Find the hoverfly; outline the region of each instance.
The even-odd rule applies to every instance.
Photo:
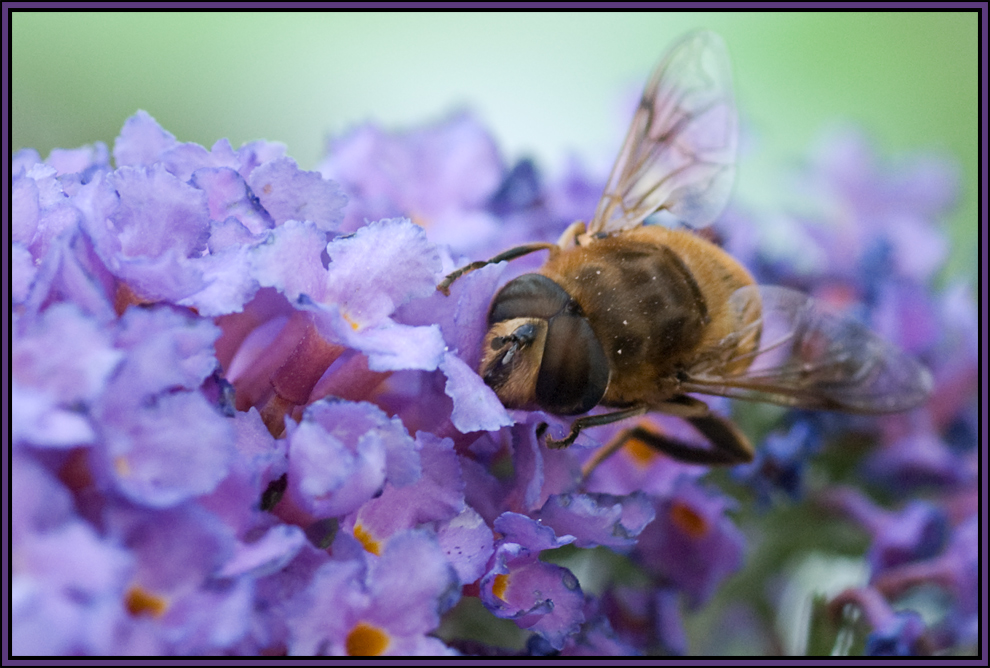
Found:
[[[657,213],[697,229],[713,222],[727,203],[734,173],[738,121],[733,99],[728,53],[722,39],[709,31],[691,33],[673,45],[650,77],[591,223],[573,222],[556,244],[540,242],[520,246],[454,271],[437,288],[446,294],[457,277],[488,264],[510,260],[542,249],[550,252],[541,270],[514,278],[497,293],[490,307],[479,372],[507,408],[540,409],[555,415],[581,415],[600,405],[613,411],[576,418],[565,439],[546,439],[549,447],[569,446],[583,429],[655,411],[686,418],[715,448],[702,449],[656,434],[637,433],[653,446],[683,461],[710,464],[733,464],[752,460],[753,450],[745,436],[730,422],[709,411],[708,406],[688,393],[724,396],[804,408],[866,413],[898,412],[921,404],[931,392],[932,376],[918,362],[856,322],[828,313],[809,296],[787,288],[756,285],[751,274],[726,252],[691,231],[643,223]]]

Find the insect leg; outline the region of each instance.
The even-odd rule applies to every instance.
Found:
[[[691,453],[685,453],[678,445],[660,449],[683,461],[713,465],[730,465],[752,461],[754,455],[753,448],[744,434],[731,422],[709,411],[707,404],[687,395],[678,395],[653,409],[685,419],[691,424],[714,446],[714,450],[704,450],[690,447]]]
[[[545,242],[537,242],[516,247],[503,252],[486,261],[475,261],[450,273],[436,288],[448,297],[450,285],[462,275],[488,265],[504,261],[509,261],[539,250],[549,250],[553,251],[558,248],[556,244]]]
[[[703,417],[709,415],[710,412],[707,403],[687,395],[677,395],[658,405],[654,406],[652,410],[655,410],[670,415],[687,419],[688,418]]]
[[[612,423],[627,418],[645,414],[650,409],[643,405],[611,413],[587,416],[578,419],[573,422],[569,433],[564,439],[557,440],[547,437],[546,442],[548,448],[555,449],[563,448],[572,444],[582,430],[588,427],[599,426]],[[547,425],[543,424],[538,431],[538,437],[545,429]]]
[[[691,424],[713,445],[714,449],[704,449],[640,426],[629,429],[619,435],[595,454],[583,467],[585,477],[603,461],[631,440],[638,440],[650,447],[683,462],[707,465],[733,465],[752,461],[754,454],[751,444],[733,423],[710,412],[706,403],[686,395],[678,395],[652,409],[683,418]]]
[[[754,457],[754,450],[746,436],[730,421],[709,412],[708,416],[688,418],[689,422],[709,440],[716,448],[711,454],[718,453],[720,457],[725,457],[724,462],[712,462],[716,463],[724,463],[730,465],[751,462]]]
[[[630,442],[637,441],[655,450],[685,463],[708,465],[734,465],[748,460],[740,459],[739,455],[718,447],[711,450],[703,449],[644,426],[637,426],[622,432],[593,455],[582,467],[582,476],[586,479],[598,465]],[[696,418],[701,421],[709,418]]]

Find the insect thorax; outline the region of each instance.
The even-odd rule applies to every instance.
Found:
[[[540,271],[561,285],[578,304],[591,324],[612,368],[612,380],[606,399],[609,404],[624,404],[633,384],[640,389],[644,382],[655,382],[676,373],[679,364],[697,348],[708,320],[707,306],[702,292],[691,273],[677,255],[668,248],[621,238],[608,238],[584,248],[575,248],[561,253]]]

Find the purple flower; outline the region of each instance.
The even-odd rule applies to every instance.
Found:
[[[464,510],[454,517],[438,524],[437,538],[448,561],[454,568],[462,585],[474,584],[484,574],[488,562],[494,550],[494,537],[491,529],[478,512],[466,505]]]
[[[368,123],[329,144],[327,157],[320,168],[322,174],[341,183],[344,189],[358,204],[349,210],[344,222],[344,229],[357,229],[367,220],[405,216],[421,222],[448,244],[454,239],[470,243],[486,236],[493,237],[499,232],[494,216],[483,214],[481,209],[500,183],[504,168],[493,140],[470,115],[459,114],[432,125],[402,133],[389,134]]]
[[[40,466],[27,457],[15,456],[12,461],[12,491],[16,500],[11,517],[12,547],[11,608],[13,628],[11,651],[18,655],[95,654],[115,652],[114,640],[102,625],[114,624],[123,613],[122,592],[134,568],[132,556],[113,541],[104,540],[89,523],[75,516],[70,492]]]
[[[488,609],[498,617],[513,619],[521,628],[536,631],[555,649],[561,649],[567,637],[577,632],[584,619],[584,597],[577,579],[568,569],[538,560],[541,550],[556,548],[574,541],[572,536],[557,537],[553,530],[520,514],[506,513],[495,521],[495,530],[503,534],[503,538],[496,544],[493,567],[481,578],[481,599]]]
[[[444,523],[451,521],[465,510],[464,497],[464,483],[461,477],[458,459],[449,439],[441,440],[426,432],[418,432],[415,445],[420,455],[422,474],[417,480],[403,486],[399,475],[388,475],[397,482],[387,483],[381,494],[363,504],[347,524],[369,552],[380,554],[382,545],[394,534],[433,522]]]
[[[538,519],[558,533],[573,535],[577,546],[587,548],[603,545],[620,552],[631,549],[646,525],[653,521],[655,515],[653,506],[645,495],[638,493],[625,498],[601,494],[580,495],[572,494],[552,495],[538,512]]]
[[[256,530],[268,531],[271,517],[266,511],[272,507],[263,507],[263,501],[259,503],[268,489],[286,474],[288,466],[286,440],[275,440],[264,425],[256,409],[245,412],[236,412],[234,416],[235,444],[237,453],[233,460],[228,474],[211,493],[199,497],[199,502],[203,507],[217,515],[243,539],[257,537],[252,535]]]
[[[905,564],[882,573],[874,579],[873,586],[887,597],[893,599],[903,594],[913,587],[925,584],[934,584],[951,595],[951,607],[934,634],[936,648],[974,645],[978,640],[979,577],[977,516],[973,513],[955,527],[946,549],[938,556],[920,561]]]
[[[924,624],[919,615],[912,611],[903,611],[894,614],[893,618],[887,620],[867,637],[864,653],[868,656],[908,656],[916,654],[914,649],[919,637],[924,630]]]
[[[435,285],[457,266],[533,240],[554,240],[567,225],[592,214],[603,183],[573,160],[563,175],[546,174],[529,158],[507,167],[490,135],[467,113],[397,134],[366,124],[332,143],[319,172],[301,170],[279,143],[183,144],[142,111],[125,122],[111,152],[101,144],[54,152],[44,161],[31,149],[11,157],[12,396],[12,648],[19,654],[163,654],[430,655],[475,647],[461,632],[497,618],[514,620],[529,655],[676,654],[729,647],[690,635],[682,610],[722,604],[713,594],[742,565],[745,540],[729,513],[751,511],[703,481],[709,469],[677,462],[633,437],[613,452],[631,421],[588,429],[569,449],[549,450],[542,435],[563,436],[571,418],[505,408],[476,371],[491,300],[502,283],[543,263],[540,253],[469,273],[442,295]],[[736,417],[755,438],[756,462],[732,473],[765,498],[782,489],[795,504],[805,475],[835,507],[867,529],[874,572],[870,588],[846,596],[866,611],[872,654],[939,651],[975,643],[977,625],[977,310],[964,285],[933,294],[928,285],[947,249],[936,223],[954,199],[954,173],[937,159],[883,166],[858,138],[838,138],[819,154],[803,182],[820,211],[807,218],[732,210],[703,234],[730,249],[762,282],[791,284],[850,312],[931,366],[937,390],[923,409],[881,420],[742,409],[722,399],[705,399],[717,414]],[[649,414],[635,424],[705,449],[711,445],[685,421]],[[945,613],[926,627],[906,608],[917,584],[936,585]],[[818,457],[819,446],[850,439],[879,443],[860,466]],[[830,487],[839,476],[887,483],[884,511],[858,492]],[[780,240],[800,240],[805,255],[773,253]],[[782,541],[780,559],[801,556],[807,548]],[[455,606],[462,593],[484,604]],[[925,501],[905,499],[922,486]]]
[[[922,414],[911,417],[915,426],[913,430],[900,437],[894,438],[873,452],[864,462],[864,468],[876,479],[898,489],[911,489],[934,486],[949,489],[975,480],[976,470],[966,463],[965,458],[954,453],[932,427],[929,416]]]
[[[234,543],[232,533],[216,517],[192,504],[160,511],[123,506],[111,508],[105,518],[108,533],[134,556],[137,566],[121,598],[128,614],[120,620],[118,630],[118,652],[154,654],[172,653],[197,654],[215,652],[239,640],[248,631],[253,584],[249,579],[230,580],[218,579],[220,569],[233,553]]]
[[[602,610],[601,601],[592,597],[586,598],[584,614],[586,621],[576,635],[569,637],[560,654],[564,656],[634,656],[640,654],[636,647],[625,642],[619,637],[613,629],[608,618]]]
[[[420,460],[415,443],[398,420],[390,419],[378,408],[368,404],[320,402],[309,406],[298,426],[290,421],[287,435],[289,464],[289,496],[299,508],[315,517],[342,516],[356,510],[365,503],[383,492],[386,478],[396,485],[410,484],[421,475]]]
[[[939,552],[945,542],[949,529],[947,516],[937,508],[923,501],[912,501],[899,511],[889,511],[878,507],[866,496],[854,489],[848,488],[833,488],[824,493],[820,500],[825,507],[849,517],[872,535],[873,540],[868,556],[874,575],[906,562],[927,558]]]
[[[632,646],[645,650],[656,651],[666,655],[683,655],[687,653],[687,638],[683,624],[679,594],[677,590],[667,587],[650,588],[616,585],[608,589],[602,599],[602,605],[618,638]]]
[[[489,208],[496,216],[504,216],[516,212],[524,211],[538,204],[542,190],[540,174],[532,159],[524,158],[517,163],[505,176],[498,188],[491,196],[488,203]]]
[[[55,305],[46,311],[34,322],[20,322],[21,334],[15,338],[11,358],[13,382],[17,390],[13,396],[15,404],[12,423],[14,443],[26,441],[39,446],[69,447],[94,442],[96,434],[85,412],[99,397],[107,381],[124,357],[124,353],[114,347],[109,333],[99,328],[99,323],[81,313],[75,305],[68,303]]]
[[[440,615],[455,603],[457,578],[445,560],[434,537],[424,532],[408,531],[394,536],[387,544],[380,558],[367,562],[361,560],[329,561],[313,573],[309,588],[299,597],[292,622],[293,631],[289,644],[289,654],[353,656],[450,654],[442,642],[427,635],[439,625]]]
[[[865,654],[869,656],[917,656],[925,647],[925,625],[918,613],[910,610],[894,611],[879,593],[869,588],[847,590],[831,601],[830,606],[837,611],[847,604],[854,604],[862,610],[869,626],[873,629],[866,639]]]
[[[891,168],[879,165],[880,160],[862,133],[846,128],[822,137],[806,182],[808,194],[830,208],[831,219],[839,228],[826,229],[809,226],[805,229],[816,238],[829,273],[860,279],[869,287],[872,282],[890,279],[888,272],[920,282],[928,280],[944,261],[948,243],[932,223],[949,211],[956,198],[958,178],[954,164],[935,156],[925,156]],[[888,264],[877,262],[874,254],[881,248],[890,255]]]
[[[656,518],[641,534],[634,553],[646,569],[664,582],[669,583],[684,593],[691,607],[696,608],[706,602],[713,594],[719,583],[742,566],[744,540],[743,535],[724,512],[732,505],[728,498],[710,493],[689,479],[683,479],[670,496],[655,500]]]
[[[756,493],[761,504],[768,505],[775,493],[782,493],[793,499],[798,499],[803,489],[804,470],[807,460],[820,449],[821,441],[820,432],[811,420],[798,420],[785,432],[771,433],[766,437],[753,462],[733,468],[733,475],[748,484]]]
[[[342,218],[341,210],[346,202],[346,198],[336,183],[324,179],[316,172],[302,172],[291,158],[281,157],[263,163],[249,173],[248,182],[252,192],[277,226],[291,220],[314,222],[319,230],[334,231]]]

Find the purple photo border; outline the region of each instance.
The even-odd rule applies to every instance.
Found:
[[[987,2],[863,2],[806,2],[802,3],[750,2],[609,2],[572,2],[568,3],[528,2],[408,2],[312,2],[254,2],[232,3],[208,2],[77,2],[6,2],[2,4],[3,149],[5,154],[4,187],[2,198],[4,227],[8,238],[2,252],[3,280],[3,370],[6,381],[3,388],[2,423],[5,444],[10,442],[11,377],[10,372],[10,262],[11,54],[11,13],[16,10],[59,10],[222,9],[262,10],[269,9],[403,9],[518,9],[593,10],[597,9],[676,10],[750,10],[771,9],[777,11],[810,10],[971,10],[980,12],[979,120],[980,161],[978,170],[980,219],[978,238],[980,261],[979,304],[983,307],[990,292],[987,239],[988,235],[988,163],[987,32]],[[988,473],[985,465],[990,434],[987,398],[990,393],[988,385],[987,308],[981,308],[980,430],[982,447],[980,465],[982,492],[981,502],[982,638],[978,659],[951,658],[910,660],[912,665],[981,665],[988,652],[987,603],[986,591],[987,561]],[[99,659],[29,659],[11,660],[9,643],[11,618],[10,563],[10,449],[3,459],[2,489],[4,502],[2,552],[3,571],[2,654],[5,665],[173,665],[182,659],[107,660]],[[364,665],[432,665],[440,661],[447,665],[471,665],[484,659],[452,659],[384,660],[361,660]],[[769,659],[687,659],[695,665],[766,665]],[[629,662],[654,665],[670,661],[635,659],[625,660],[612,658],[607,660],[567,660],[570,665],[613,665]],[[850,659],[795,659],[783,657],[769,660],[778,663],[812,665],[850,664]],[[325,665],[328,660],[263,658],[267,665]],[[873,665],[902,665],[904,660],[871,660]],[[217,658],[217,662],[244,661],[244,657]]]

